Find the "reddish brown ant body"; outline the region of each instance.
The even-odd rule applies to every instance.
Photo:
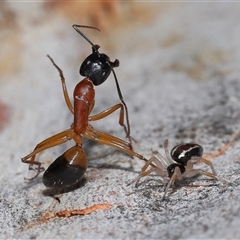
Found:
[[[87,167],[87,157],[82,147],[82,137],[116,148],[132,156],[135,156],[142,160],[147,161],[143,156],[133,151],[131,143],[130,130],[127,107],[123,99],[117,79],[116,75],[113,68],[119,66],[119,61],[117,60],[111,62],[108,56],[98,51],[99,46],[92,43],[79,29],[83,27],[99,30],[93,27],[80,25],[73,25],[73,28],[92,45],[92,53],[83,62],[80,68],[80,75],[86,77],[76,85],[73,95],[73,106],[72,104],[66,88],[65,79],[62,71],[55,63],[52,58],[48,55],[48,57],[57,69],[61,78],[63,93],[67,107],[74,116],[73,123],[70,128],[53,136],[48,138],[36,145],[34,151],[22,158],[22,162],[29,164],[29,169],[37,172],[35,176],[32,179],[37,177],[45,169],[41,166],[41,162],[35,161],[36,154],[44,150],[64,143],[70,140],[74,140],[76,144],[65,152],[52,163],[44,173],[43,178],[44,185],[51,188],[65,188],[76,184],[83,176]],[[107,79],[111,72],[113,73],[118,93],[121,103],[115,105],[95,115],[91,116],[90,115],[94,106],[95,91],[93,87],[101,84]],[[106,117],[120,108],[119,124],[124,127],[129,143],[111,135],[95,130],[90,123],[91,121],[95,121]],[[124,124],[124,108],[125,110],[127,125]]]
[[[182,178],[186,178],[195,176],[199,174],[215,179],[217,179],[223,182],[227,182],[226,181],[216,176],[216,173],[212,164],[209,160],[207,160],[202,157],[203,153],[203,148],[198,144],[194,143],[190,143],[180,144],[174,147],[169,154],[168,147],[168,140],[164,140],[164,149],[166,157],[165,159],[158,151],[152,151],[152,156],[146,163],[143,167],[139,175],[132,181],[128,185],[132,184],[132,183],[136,182],[135,185],[138,186],[139,180],[143,177],[148,175],[153,172],[155,172],[161,177],[163,181],[167,183],[164,193],[163,198],[164,199],[167,193],[169,188],[174,185],[176,179],[182,180]],[[212,172],[208,172],[200,169],[194,169],[194,164],[198,163],[202,162],[210,167]],[[155,166],[152,165],[153,162]],[[148,169],[149,165],[151,167]]]

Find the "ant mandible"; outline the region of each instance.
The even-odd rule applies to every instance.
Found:
[[[100,30],[94,27],[79,25],[73,25],[73,28],[85,39],[91,44],[93,52],[84,60],[80,68],[80,75],[86,77],[76,85],[73,94],[73,106],[70,100],[66,86],[65,79],[62,71],[55,63],[51,57],[47,55],[60,74],[64,98],[67,106],[70,111],[74,116],[73,123],[70,128],[53,136],[48,138],[37,144],[33,152],[22,158],[22,162],[29,164],[29,170],[35,170],[37,173],[32,179],[36,178],[45,169],[41,166],[41,162],[35,161],[36,154],[44,150],[64,143],[70,140],[74,140],[76,145],[70,148],[53,162],[44,173],[43,178],[43,182],[46,187],[55,188],[65,188],[76,184],[83,176],[87,167],[87,157],[82,147],[82,136],[99,143],[114,147],[140,159],[147,161],[143,156],[133,151],[131,142],[130,131],[130,127],[127,107],[123,99],[117,79],[116,75],[113,68],[119,66],[119,61],[117,60],[111,62],[108,56],[98,51],[100,46],[93,44],[78,28],[88,28]],[[95,91],[93,87],[101,84],[107,79],[111,72],[113,72],[119,97],[122,102],[95,115],[91,116],[90,115],[94,106]],[[130,142],[127,142],[111,135],[95,130],[89,122],[98,120],[106,117],[116,111],[118,109],[120,109],[119,124],[124,127],[127,136]],[[127,127],[124,123],[124,107],[126,113]]]
[[[216,176],[216,173],[212,164],[210,161],[203,158],[203,148],[198,144],[194,143],[190,143],[180,144],[176,146],[172,149],[170,155],[168,148],[168,140],[164,140],[164,149],[166,157],[165,159],[158,151],[152,151],[152,156],[146,163],[143,167],[139,175],[132,181],[127,185],[129,185],[135,182],[135,186],[137,187],[140,179],[145,176],[146,176],[155,171],[157,174],[161,176],[164,182],[168,182],[165,189],[164,193],[163,198],[164,199],[170,187],[174,185],[176,179],[181,180],[183,178],[187,178],[195,176],[199,174],[207,176],[211,178],[220,180],[221,181],[226,182],[226,181]],[[212,173],[199,169],[193,169],[194,164],[198,163],[203,162],[211,168]],[[156,167],[151,164],[154,163]],[[147,168],[151,165],[150,169]]]

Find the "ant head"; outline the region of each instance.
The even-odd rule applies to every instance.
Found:
[[[88,56],[83,62],[80,68],[80,75],[88,77],[93,83],[96,87],[97,86],[101,84],[107,79],[111,72],[114,67],[118,67],[119,66],[119,62],[117,59],[113,62],[111,62],[109,57],[105,54],[101,53],[98,52],[99,46],[94,44],[92,48],[93,52],[93,53]]]
[[[119,62],[120,61],[116,60],[113,62],[111,62],[109,57],[103,53],[99,53],[98,49],[101,47],[98,45],[93,44],[82,32],[79,28],[89,28],[94,29],[100,31],[99,29],[94,27],[82,25],[78,25],[74,24],[73,27],[85,40],[89,42],[92,47],[92,49],[93,53],[88,56],[83,62],[80,68],[80,75],[87,77],[92,81],[95,86],[97,86],[101,84],[107,79],[114,67],[118,67],[119,66]]]

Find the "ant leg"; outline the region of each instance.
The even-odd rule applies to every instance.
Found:
[[[116,148],[124,152],[129,154],[130,156],[134,157],[134,156],[146,162],[148,162],[148,160],[146,158],[139,154],[133,151],[131,147],[130,143],[126,142],[125,141],[111,135],[104,133],[101,132],[94,129],[93,129],[91,125],[88,125],[86,130],[83,136],[89,139],[97,142],[103,144]],[[156,169],[156,166],[152,163],[149,164]]]
[[[135,153],[131,148],[131,147],[130,143],[127,142],[111,135],[96,130],[91,127],[90,129],[88,125],[87,130],[83,135],[84,136],[87,138],[100,143],[105,144],[109,146],[115,147],[125,152],[126,152],[132,156],[136,155],[135,154]],[[144,158],[143,156],[142,158]]]
[[[117,89],[118,94],[123,106],[124,106],[126,114],[127,129],[126,134],[127,132],[127,139],[128,137],[131,143],[131,139],[132,139],[130,135],[130,124],[129,120],[128,109],[126,104],[124,100],[123,99],[122,92],[121,94],[120,86],[119,86],[116,74],[112,66],[110,64],[110,66],[112,70],[112,72],[114,76]],[[115,60],[115,65],[118,66],[119,66],[119,61],[117,60]]]
[[[101,132],[94,129],[89,125],[87,128],[86,132],[82,135],[85,137],[89,139],[109,146],[114,147],[124,152],[130,154],[128,155],[134,156],[146,162],[149,161],[141,155],[133,151],[131,147],[131,144],[125,141],[113,136],[106,133]],[[157,167],[155,165],[151,164],[151,166]]]
[[[35,158],[36,154],[46,149],[51,148],[66,142],[74,137],[73,135],[74,133],[71,129],[67,129],[69,130],[64,131],[46,139],[38,144],[37,145],[34,150],[34,151],[29,154],[21,159],[23,163],[25,163],[29,164],[29,170],[33,170],[37,171],[37,174],[32,179],[36,178],[38,176],[40,172],[44,171],[44,168],[41,167],[41,163],[36,161],[35,162]],[[37,167],[36,169],[32,167],[32,165],[36,165]],[[30,159],[30,160],[27,159],[31,158]]]
[[[166,188],[165,189],[164,194],[162,198],[162,200],[166,198],[165,197],[167,193],[169,188],[174,185],[176,178],[179,180],[183,179],[182,178],[182,175],[180,170],[179,167],[176,167],[173,174],[170,179],[168,183]]]
[[[91,116],[89,117],[89,121],[94,121],[99,120],[106,117],[114,112],[120,108],[119,123],[124,129],[126,136],[129,140],[132,148],[132,139],[133,139],[130,135],[130,128],[129,126],[129,130],[124,123],[124,108],[123,104],[119,103],[93,116]]]
[[[69,96],[66,85],[65,80],[63,73],[63,72],[56,64],[52,58],[48,55],[47,56],[55,67],[56,67],[59,73],[61,79],[63,92],[66,104],[71,112],[73,115],[74,113],[74,109],[69,97]]]
[[[55,135],[48,138],[44,140],[38,144],[37,145],[32,153],[29,154],[23,158],[22,159],[23,162],[25,163],[29,163],[33,162],[34,165],[34,160],[32,161],[25,161],[29,158],[33,159],[37,153],[38,153],[44,150],[61,144],[73,138],[73,133],[71,129],[69,129]]]
[[[99,113],[89,117],[89,121],[94,121],[99,120],[106,117],[114,112],[118,109],[121,108],[120,111],[119,123],[122,127],[124,124],[123,125],[124,119],[124,111],[123,106],[120,102],[119,104],[117,104]]]

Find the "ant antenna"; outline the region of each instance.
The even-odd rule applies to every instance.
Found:
[[[120,88],[117,78],[116,74],[112,66],[110,65],[112,64],[109,64],[113,73],[117,89],[118,95],[119,95],[119,99],[120,99],[125,108],[126,113],[127,129],[127,136],[125,137],[129,137],[130,135],[130,125],[128,113],[128,109],[126,103],[124,102],[122,94]]]
[[[85,34],[81,33],[83,32],[78,29],[81,28],[87,28],[94,29],[98,31],[99,31],[101,30],[95,27],[83,25],[77,25],[75,24],[71,26],[84,38],[84,39],[90,43],[91,46],[92,44],[92,46],[95,50],[97,45],[95,45],[87,38]]]

